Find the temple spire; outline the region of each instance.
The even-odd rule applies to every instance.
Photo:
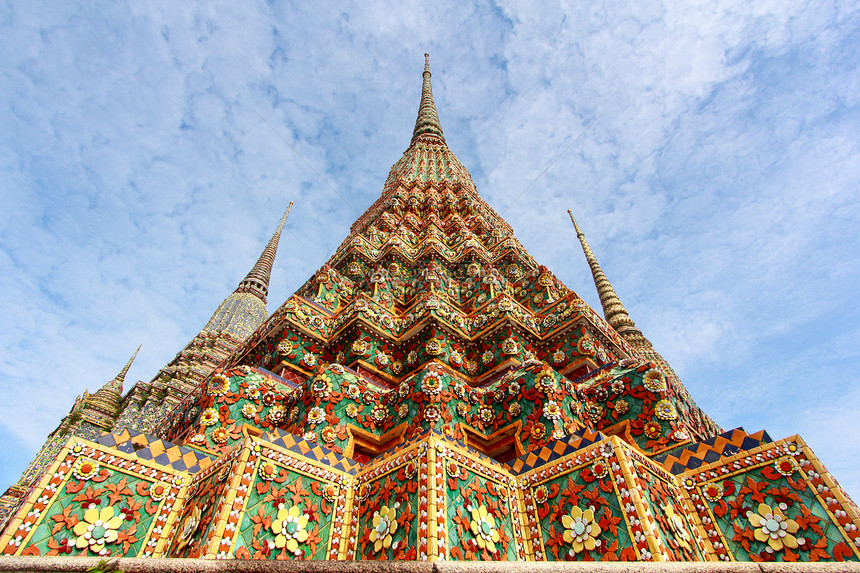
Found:
[[[586,240],[584,234],[579,227],[571,211],[567,210],[574,227],[587,261],[591,269],[606,321],[622,336],[633,334],[641,336],[641,331],[635,327],[635,324],[624,307],[598,262]]]
[[[117,375],[111,380],[105,384],[96,392],[85,397],[81,413],[82,419],[95,425],[105,430],[111,429],[121,409],[123,385],[124,380],[131,365],[135,359],[141,347],[140,345],[133,355]]]
[[[142,345],[140,345],[133,355],[128,361],[119,373],[114,379],[114,381],[118,381],[120,384],[120,390],[129,369],[136,357]]]
[[[291,201],[275,232],[254,266],[248,274],[240,283],[235,292],[249,292],[256,295],[265,303],[267,300],[268,289],[271,272],[277,251],[281,232],[288,217],[293,204]]]
[[[423,73],[423,80],[420,104],[415,126],[413,133],[412,143],[413,145],[420,136],[428,136],[428,138],[439,138],[444,145],[445,142],[441,126],[433,99],[431,80],[431,73],[429,67],[429,54],[425,53],[425,65]]]

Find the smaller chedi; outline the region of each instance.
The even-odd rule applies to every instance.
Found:
[[[284,220],[250,274],[222,304],[202,332],[148,384],[139,383],[122,397],[123,372],[98,392],[81,398],[19,481],[3,498],[9,516],[0,539],[0,553],[7,555],[80,555],[238,559],[588,561],[860,561],[858,509],[798,435],[774,441],[765,431],[723,430],[697,406],[673,370],[636,326],[597,261],[577,222],[570,216],[600,297],[603,317],[529,255],[506,222],[479,195],[468,171],[448,148],[433,99],[429,63],[425,62],[418,116],[408,148],[391,169],[379,198],[351,227],[349,236],[325,264],[268,318],[265,309],[268,282]]]

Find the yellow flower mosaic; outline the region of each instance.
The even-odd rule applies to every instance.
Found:
[[[798,548],[797,538],[793,535],[800,528],[795,521],[787,518],[783,512],[777,507],[772,507],[762,503],[758,507],[757,513],[747,511],[747,518],[755,529],[754,533],[756,540],[767,543],[773,551],[781,551],[784,547],[793,548]]]
[[[486,549],[492,553],[497,551],[495,544],[500,541],[500,536],[496,527],[494,516],[489,514],[486,506],[482,505],[471,510],[471,515],[472,519],[470,524],[472,532],[480,549]]]
[[[86,510],[83,520],[78,522],[73,529],[74,534],[78,536],[75,545],[78,549],[87,549],[92,552],[101,555],[106,553],[105,544],[116,542],[118,535],[117,531],[123,522],[123,517],[115,515],[112,506],[102,508],[93,508]]]
[[[276,519],[272,522],[271,529],[276,534],[275,545],[278,549],[286,547],[292,553],[296,553],[300,543],[304,543],[308,538],[308,533],[306,529],[308,522],[307,516],[302,512],[298,506],[294,506],[288,509],[284,508],[279,509]]]
[[[375,513],[372,521],[373,529],[370,534],[369,539],[374,545],[374,552],[378,552],[383,548],[388,549],[392,544],[394,534],[398,528],[398,524],[396,520],[396,510],[387,506],[383,506]]]
[[[595,520],[594,511],[591,509],[583,510],[577,507],[573,507],[570,515],[566,515],[562,517],[562,523],[565,528],[563,536],[564,541],[572,545],[570,552],[571,555],[582,552],[585,549],[590,550],[594,550],[599,543],[597,536],[602,532]]]

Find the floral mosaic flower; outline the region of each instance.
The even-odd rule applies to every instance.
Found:
[[[401,403],[398,407],[397,411],[398,415],[400,418],[404,418],[408,415],[409,411],[409,409],[408,404],[404,403]]]
[[[118,534],[117,530],[122,524],[123,520],[122,516],[115,515],[112,507],[88,509],[84,514],[83,520],[78,522],[72,530],[77,537],[75,545],[79,549],[86,549],[96,554],[103,555],[107,553],[105,544],[117,542]]]
[[[247,419],[254,419],[256,412],[256,407],[252,404],[248,403],[243,406],[241,410],[242,416]]]
[[[353,342],[351,346],[352,351],[356,354],[361,355],[365,354],[368,349],[369,344],[365,341],[360,339]]]
[[[214,375],[210,381],[208,389],[210,395],[215,396],[219,396],[224,394],[230,390],[230,386],[229,379],[221,373]]]
[[[212,432],[211,437],[214,443],[221,445],[226,444],[230,437],[229,433],[225,428],[221,427],[216,429]]]
[[[279,476],[280,471],[278,467],[274,463],[267,461],[260,464],[258,472],[262,480],[268,481],[273,479]]]
[[[396,520],[396,507],[392,508],[384,505],[374,513],[372,521],[373,527],[368,539],[374,544],[374,552],[378,552],[383,548],[388,549],[392,544],[394,534],[398,528],[398,524]]]
[[[434,406],[428,406],[424,411],[424,419],[431,422],[438,420],[440,416],[440,412],[438,408]]]
[[[478,409],[478,416],[481,421],[485,423],[491,422],[495,416],[495,413],[492,407],[487,406],[483,406]]]
[[[99,466],[93,459],[82,457],[75,463],[72,469],[72,473],[78,480],[87,480],[97,475],[99,471]]]
[[[490,350],[486,350],[481,356],[481,360],[483,364],[488,365],[492,363],[494,359],[494,355]]]
[[[317,439],[317,434],[313,431],[308,431],[301,435],[303,439],[309,442],[315,442]]]
[[[774,465],[776,470],[781,474],[785,476],[791,476],[795,472],[797,468],[797,464],[791,457],[787,456],[783,456],[776,460]]]
[[[317,424],[322,423],[325,419],[325,411],[320,407],[312,407],[308,414],[308,423],[313,424]]]
[[[332,444],[336,441],[337,435],[337,429],[333,426],[328,426],[322,430],[321,434],[321,438],[324,443],[328,444]]]
[[[562,350],[558,350],[553,353],[552,358],[553,364],[559,365],[565,362],[566,358],[565,354]]]
[[[545,503],[548,498],[548,491],[547,486],[541,485],[534,489],[534,501],[539,504]]]
[[[390,362],[390,358],[384,352],[380,352],[380,353],[376,355],[375,360],[377,364],[381,368],[387,367]]]
[[[659,438],[662,434],[662,426],[658,422],[652,421],[648,421],[644,426],[644,432],[647,437],[653,439]]]
[[[328,396],[331,391],[331,379],[324,374],[316,376],[311,386],[311,390],[316,396],[324,398]]]
[[[286,547],[288,551],[295,554],[298,550],[299,544],[305,542],[308,538],[308,533],[306,530],[308,523],[308,517],[302,512],[298,506],[294,506],[288,509],[284,508],[279,509],[276,518],[271,525],[271,529],[276,536],[275,541],[276,547],[280,549]]]
[[[422,382],[422,390],[426,393],[432,395],[438,394],[441,391],[442,385],[440,378],[436,375],[432,375],[428,374]]]
[[[665,420],[673,420],[677,418],[677,412],[674,405],[668,400],[663,399],[657,402],[655,406],[655,413],[658,418]]]
[[[473,534],[480,549],[486,549],[492,553],[497,551],[495,544],[500,541],[500,536],[496,528],[494,516],[488,512],[486,506],[482,505],[471,510],[471,521],[470,526]]]
[[[281,423],[285,420],[287,416],[287,412],[285,407],[281,404],[275,404],[269,411],[266,417],[269,422],[273,425],[277,425]]]
[[[214,408],[207,408],[202,414],[200,420],[201,425],[206,426],[210,426],[215,424],[218,420],[218,411]]]
[[[86,447],[83,443],[77,442],[72,445],[69,451],[70,454],[76,457],[78,457],[84,453]]]
[[[373,420],[377,422],[381,422],[385,420],[388,415],[387,407],[380,405],[376,405],[371,412],[371,416]]]
[[[169,492],[170,486],[164,482],[160,481],[152,484],[149,489],[149,494],[151,498],[155,501],[160,501],[166,497]]]
[[[317,362],[317,356],[310,353],[308,353],[303,355],[301,362],[305,367],[310,369],[314,368]]]
[[[590,338],[581,338],[577,344],[577,349],[580,354],[587,355],[593,355],[595,351],[594,344]]]
[[[511,415],[513,417],[519,416],[522,411],[521,405],[517,402],[511,402],[508,406],[508,411]]]
[[[418,360],[418,356],[417,351],[413,350],[411,350],[407,355],[407,363],[411,365],[412,365],[416,364]]]
[[[545,393],[552,393],[558,390],[558,387],[554,378],[548,373],[545,373],[538,377],[537,381],[537,385],[539,389]]]
[[[603,417],[604,413],[603,408],[600,404],[593,402],[587,402],[585,406],[585,411],[588,416],[593,422],[597,422]]]
[[[581,552],[585,549],[593,551],[600,542],[596,538],[602,532],[595,520],[593,509],[587,509],[584,511],[577,507],[573,507],[570,515],[562,516],[562,523],[565,528],[563,536],[564,541],[572,545],[570,552],[571,556]]]
[[[669,524],[670,528],[675,535],[675,541],[682,547],[688,551],[692,550],[690,543],[691,537],[686,527],[684,519],[676,513],[674,504],[669,504],[662,507]]]
[[[695,488],[696,484],[695,479],[689,476],[685,476],[681,481],[682,486],[687,490],[691,490]]]
[[[427,342],[425,346],[425,350],[428,354],[432,356],[441,354],[443,351],[443,345],[437,339],[432,339]]]
[[[360,398],[360,391],[359,387],[355,384],[349,384],[346,389],[346,396],[352,400],[356,400]]]
[[[404,472],[407,478],[412,479],[417,475],[418,469],[418,464],[414,460],[410,460],[404,467]]]
[[[506,338],[502,343],[502,351],[506,354],[511,355],[519,353],[520,348],[517,342],[512,338]]]
[[[792,548],[798,548],[798,541],[792,534],[797,533],[799,526],[795,521],[787,518],[778,507],[772,507],[762,503],[758,507],[757,514],[749,510],[746,515],[748,520],[755,529],[754,534],[756,539],[761,542],[767,542],[771,549],[778,552],[785,547]]]
[[[200,446],[201,445],[205,445],[207,442],[207,438],[205,434],[201,433],[197,433],[188,440],[192,444]]]
[[[543,415],[547,418],[553,420],[560,419],[562,415],[562,411],[560,407],[556,401],[548,400],[544,405],[543,411]]]
[[[614,408],[615,412],[619,414],[623,414],[629,411],[629,403],[623,399],[619,399],[615,401]]]
[[[271,406],[276,403],[277,398],[276,394],[271,391],[266,391],[262,394],[261,399],[262,403],[266,406]]]
[[[546,428],[541,424],[532,424],[529,429],[530,436],[534,439],[538,440],[544,438],[546,434]]]
[[[246,396],[250,399],[255,401],[260,395],[260,390],[258,386],[254,385],[248,387],[245,392]]]
[[[521,387],[519,383],[515,382],[510,382],[508,385],[508,395],[512,397],[516,396],[520,393]]]
[[[606,477],[609,473],[609,465],[602,461],[597,461],[591,466],[591,471],[594,476],[599,479]]]
[[[345,412],[349,417],[354,418],[358,415],[360,411],[358,406],[353,403],[346,405]]]
[[[187,546],[198,527],[200,523],[202,513],[200,507],[195,505],[185,518],[182,524],[181,530],[176,542],[177,549],[182,550]]]
[[[719,501],[723,495],[723,488],[719,484],[715,483],[708,483],[702,488],[702,492],[704,496],[708,501],[715,502]],[[688,478],[692,481],[692,478]],[[684,485],[686,486],[686,482]]]
[[[462,356],[459,352],[455,351],[454,351],[450,353],[449,357],[449,361],[452,365],[457,366],[459,366],[462,362]]]
[[[625,383],[620,379],[616,379],[611,382],[610,388],[614,394],[622,394],[625,388]]]
[[[291,354],[293,351],[293,346],[290,341],[286,340],[282,340],[277,346],[277,350],[279,354],[285,356]]]
[[[334,502],[337,498],[338,488],[334,483],[328,483],[323,489],[323,496],[326,500],[330,502]]]
[[[649,369],[643,376],[643,383],[646,388],[654,392],[663,392],[666,388],[666,381],[665,376],[661,371],[654,369]]]

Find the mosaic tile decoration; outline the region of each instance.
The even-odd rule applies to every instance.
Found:
[[[750,450],[764,444],[772,442],[770,436],[763,430],[753,434],[747,434],[743,428],[737,428],[697,443],[688,445],[672,453],[655,458],[655,461],[662,464],[674,474],[679,474],[719,460],[720,458],[734,455],[742,451]]]
[[[166,442],[156,437],[132,430],[124,429],[118,434],[106,434],[96,439],[97,443],[128,453],[133,454],[142,459],[151,460],[161,465],[165,465],[181,471],[186,471],[193,474],[205,468],[213,462],[211,457],[184,447]]]

